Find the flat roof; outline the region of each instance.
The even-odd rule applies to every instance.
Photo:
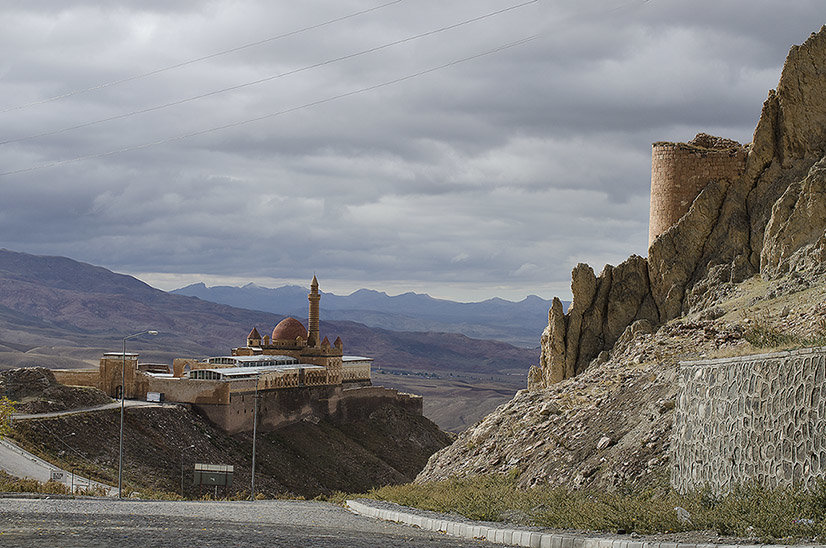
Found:
[[[326,367],[309,364],[287,364],[283,365],[260,366],[242,367],[208,368],[191,370],[190,373],[201,371],[211,371],[220,374],[225,377],[249,376],[261,373],[287,371],[298,369],[321,370],[325,370]]]
[[[213,356],[208,358],[208,360],[213,359],[231,359],[240,362],[255,362],[259,361],[282,360],[297,360],[294,357],[285,355],[254,355],[252,356]]]
[[[366,357],[360,356],[342,356],[342,360],[343,362],[350,361],[373,361],[373,358]]]

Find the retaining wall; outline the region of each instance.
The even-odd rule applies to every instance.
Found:
[[[771,487],[798,485],[812,487],[818,478],[826,477],[826,347],[768,354],[680,363],[677,377],[678,389],[673,433],[671,483],[680,493],[708,485],[716,495],[726,493],[735,485],[756,481]]]

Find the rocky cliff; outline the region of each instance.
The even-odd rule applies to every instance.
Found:
[[[549,314],[549,323],[542,336],[540,362],[529,374],[529,387],[542,388],[578,374],[595,361],[604,362],[618,339],[653,329],[684,314],[713,306],[721,292],[759,272],[765,278],[774,278],[792,271],[820,272],[824,268],[826,248],[826,26],[800,46],[793,47],[787,57],[777,89],[770,91],[748,150],[745,172],[733,180],[713,180],[699,193],[685,216],[651,243],[647,259],[634,255],[616,267],[607,264],[598,277],[588,265],[580,264],[572,271],[573,304],[565,315],[560,303],[554,302]],[[690,145],[711,147],[717,139],[700,133]]]
[[[678,360],[757,353],[779,344],[826,345],[826,27],[789,52],[777,90],[770,91],[748,151],[744,175],[728,180],[710,181],[680,220],[651,244],[648,258],[633,256],[616,267],[607,265],[597,277],[588,265],[578,264],[572,274],[573,303],[565,314],[561,302],[555,299],[549,313],[549,323],[542,336],[540,364],[530,370],[528,388],[464,433],[449,447],[432,456],[417,482],[488,473],[512,473],[525,488],[538,484],[592,487],[611,487],[666,478],[676,393],[675,372]],[[693,147],[710,143],[707,136],[699,136]]]

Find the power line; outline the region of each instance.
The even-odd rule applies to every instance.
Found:
[[[546,33],[542,32],[525,37],[476,54],[458,59],[408,75],[380,83],[314,101],[279,111],[243,120],[158,140],[111,150],[99,153],[75,157],[64,160],[45,163],[15,170],[0,172],[0,177],[4,177],[56,167],[91,159],[102,158],[136,150],[140,150],[237,127],[303,110],[349,97],[391,86],[441,70],[523,45],[542,37]],[[640,6],[651,2],[653,0],[636,0],[621,5],[604,12],[609,13],[635,5]]]
[[[22,142],[63,133],[108,122],[165,109],[217,95],[257,85],[302,72],[358,57],[440,33],[497,16],[538,2],[541,0],[527,0],[527,1],[432,30],[356,52],[263,78],[174,101],[71,126],[21,137],[0,141],[0,146],[8,144]]]
[[[86,160],[107,157],[131,151],[144,149],[232,128],[276,117],[328,103],[352,96],[372,91],[397,84],[457,65],[466,62],[501,52],[508,49],[526,44],[542,36],[541,34],[535,34],[474,55],[454,60],[444,64],[391,80],[314,101],[279,111],[251,118],[159,140],[94,154],[76,157],[0,173],[0,177],[19,174],[55,167]]]
[[[312,30],[314,30],[381,9],[404,1],[406,0],[392,0],[392,1],[323,22],[271,37],[254,42],[245,44],[196,58],[159,68],[143,73],[98,84],[90,87],[78,89],[40,100],[0,110],[0,113],[4,113],[27,108],[110,87],[151,76],[246,49],[289,37]]]

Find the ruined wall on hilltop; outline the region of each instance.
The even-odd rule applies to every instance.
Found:
[[[707,486],[717,495],[728,493],[734,486],[755,481],[769,487],[815,486],[817,480],[826,478],[826,438],[823,434],[826,424],[826,348],[681,363],[678,373],[678,391],[672,435],[671,474],[672,487],[683,494]]]
[[[826,25],[800,46],[790,48],[777,89],[769,91],[751,145],[743,148],[733,142],[700,134],[688,149],[669,143],[655,143],[652,152],[652,236],[647,258],[633,256],[615,268],[608,264],[597,278],[588,265],[578,264],[572,275],[573,302],[567,314],[562,314],[561,304],[549,312],[549,324],[542,336],[540,363],[529,371],[528,387],[541,388],[578,374],[604,351],[609,351],[619,338],[655,327],[693,310],[700,310],[714,303],[716,293],[723,285],[738,283],[759,272],[767,278],[793,271],[826,272],[826,43]]]

